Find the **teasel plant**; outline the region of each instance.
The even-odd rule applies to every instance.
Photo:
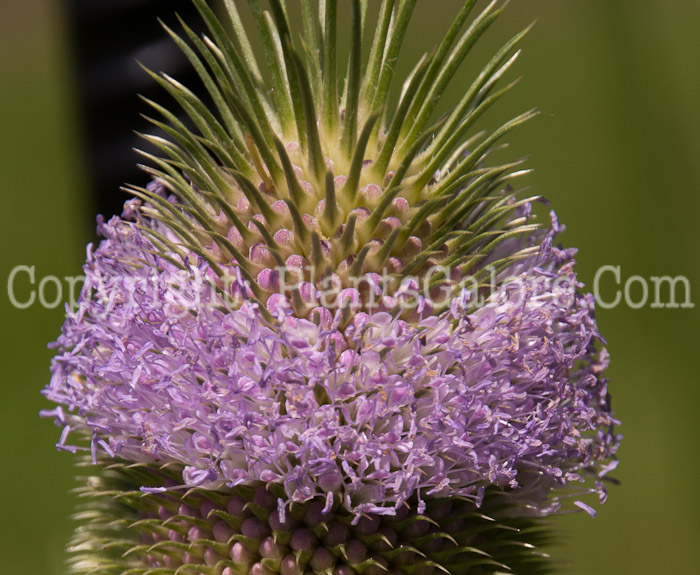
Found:
[[[175,109],[148,100],[156,135],[142,136],[161,153],[143,153],[149,186],[132,186],[121,217],[98,221],[101,244],[88,250],[83,289],[77,307],[67,313],[45,395],[56,406],[42,413],[63,428],[57,447],[77,454],[80,477],[75,534],[69,546],[68,572],[75,575],[326,575],[539,574],[559,566],[545,551],[553,534],[547,518],[579,509],[594,515],[592,499],[606,500],[606,475],[615,468],[619,441],[604,374],[609,359],[594,319],[594,301],[574,275],[575,251],[554,243],[563,228],[552,211],[544,224],[536,213],[546,202],[515,187],[526,171],[521,160],[501,161],[504,136],[536,115],[530,110],[491,131],[477,131],[477,120],[513,88],[506,80],[527,29],[505,42],[445,114],[438,114],[441,97],[472,48],[506,7],[498,0],[478,9],[476,0],[467,0],[434,50],[417,61],[406,78],[396,77],[397,62],[416,0],[249,1],[248,16],[231,0],[217,13],[203,0],[192,0],[208,29],[201,37],[186,23],[168,32],[201,79],[200,95],[167,75],[150,72]],[[349,47],[339,46],[339,26],[348,27]]]

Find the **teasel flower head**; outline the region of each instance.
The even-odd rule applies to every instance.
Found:
[[[524,31],[511,39],[493,56],[450,112],[435,120],[439,100],[462,61],[504,8],[498,0],[476,13],[474,0],[467,1],[434,52],[418,60],[394,102],[395,66],[416,0],[352,1],[347,7],[333,0],[301,2],[302,31],[293,31],[284,2],[271,0],[269,12],[256,0],[249,2],[262,52],[255,55],[235,3],[227,0],[224,23],[203,0],[193,0],[209,30],[200,38],[182,21],[182,33],[167,30],[201,77],[206,99],[166,75],[152,74],[189,120],[152,101],[153,122],[167,137],[143,136],[163,153],[144,155],[152,183],[146,188],[133,187],[122,217],[99,222],[102,244],[88,252],[82,296],[65,321],[45,396],[58,406],[44,413],[63,427],[58,448],[90,454],[80,462],[87,475],[79,491],[85,501],[72,547],[71,572],[78,574],[392,574],[543,572],[552,564],[538,546],[548,540],[541,519],[560,510],[594,509],[578,497],[606,494],[602,479],[615,466],[618,441],[604,375],[608,357],[594,319],[594,301],[575,277],[573,251],[556,246],[555,237],[563,229],[553,212],[542,226],[533,208],[546,202],[512,188],[524,171],[520,161],[495,162],[503,136],[536,114],[528,111],[491,132],[475,132],[476,121],[513,86],[500,83],[517,58]],[[350,19],[349,59],[341,61],[337,38],[341,18]]]

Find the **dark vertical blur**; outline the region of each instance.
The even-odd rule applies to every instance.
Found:
[[[138,98],[137,93],[163,103],[167,100],[162,92],[136,61],[155,71],[164,71],[190,86],[196,86],[195,74],[185,58],[158,23],[159,17],[172,28],[178,30],[175,12],[196,29],[199,21],[191,0],[68,0],[68,20],[71,27],[73,58],[78,85],[85,157],[89,185],[94,199],[94,211],[108,216],[121,213],[121,207],[127,196],[119,188],[125,183],[144,185],[148,177],[136,167],[140,157],[133,151],[134,147],[149,150],[145,141],[137,136],[134,131],[154,133],[154,128],[139,115],[148,111],[148,106]]]

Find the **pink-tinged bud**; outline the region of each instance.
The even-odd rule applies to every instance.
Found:
[[[316,189],[311,183],[307,181],[302,179],[300,180],[300,184],[306,195],[310,196],[314,196],[316,193]],[[300,174],[304,175],[304,170],[299,167]]]
[[[404,258],[409,258],[417,255],[421,253],[423,248],[422,240],[415,236],[410,236],[407,240],[405,244],[401,253]]]
[[[402,505],[395,510],[395,514],[391,518],[392,522],[396,523],[397,522],[401,522],[408,518],[411,514],[411,509],[406,505]]]
[[[432,519],[439,522],[449,517],[452,510],[452,502],[449,500],[445,500],[440,502],[436,505],[425,514]]]
[[[277,508],[277,500],[275,496],[264,486],[259,486],[255,491],[253,498],[253,503],[263,508],[268,510],[272,510]]]
[[[308,507],[304,516],[304,522],[310,527],[316,527],[322,523],[326,523],[329,519],[331,515],[327,512],[324,512],[324,503],[319,501],[313,501]]]
[[[264,538],[270,533],[268,525],[260,519],[256,517],[249,517],[243,521],[241,528],[241,533],[245,536],[255,540],[259,540]]]
[[[210,548],[206,548],[204,552],[204,561],[206,565],[213,566],[219,563],[223,559],[214,549]]]
[[[274,573],[267,567],[261,563],[256,563],[251,567],[250,571],[250,575],[274,575]]]
[[[310,282],[302,282],[298,289],[302,300],[306,303],[316,303],[316,289],[315,285]]]
[[[216,541],[222,543],[227,543],[234,534],[233,530],[228,524],[223,521],[219,520],[214,525],[212,529],[212,533]]]
[[[430,525],[428,521],[422,520],[418,520],[411,523],[404,528],[403,534],[408,537],[420,537],[424,535],[428,532]]]
[[[329,309],[322,307],[315,307],[311,312],[309,316],[309,320],[323,328],[328,328],[333,320],[333,315]],[[319,486],[321,486],[322,476],[319,479]],[[322,485],[322,489],[326,490],[325,489]]]
[[[424,552],[433,553],[438,553],[443,550],[447,550],[455,548],[455,543],[448,539],[439,537],[426,542],[422,549]]]
[[[255,556],[243,543],[239,542],[235,542],[232,546],[230,552],[231,559],[237,564],[243,565],[247,565],[251,564],[255,560]]]
[[[350,212],[350,215],[355,215],[357,219],[358,224],[364,221],[371,215],[371,211],[367,208],[363,206],[356,208]]]
[[[293,274],[296,278],[296,272],[303,272],[308,265],[308,261],[303,256],[295,254],[290,256],[286,259],[285,264],[288,269],[290,274]]]
[[[310,230],[319,231],[320,227],[317,219],[313,215],[309,214],[303,214],[302,217],[305,226]]]
[[[355,565],[359,564],[363,562],[367,559],[367,549],[366,545],[357,539],[353,539],[346,544],[346,553],[349,563]]]
[[[376,533],[380,525],[380,521],[378,517],[374,516],[362,516],[357,523],[353,528],[353,531],[358,535],[362,535],[367,536]]]
[[[182,563],[185,564],[195,564],[199,563],[199,560],[197,556],[193,553],[189,552],[185,552],[183,556]]]
[[[287,554],[281,562],[280,571],[281,575],[303,575],[303,569],[298,565],[297,558],[291,554]]]
[[[325,209],[325,199],[320,199],[322,200],[318,201],[314,209],[314,214],[317,216],[321,216],[323,213]]]
[[[381,187],[376,184],[369,184],[360,191],[361,196],[367,201],[370,202],[374,201],[378,199],[382,196],[382,191]]]
[[[270,513],[268,521],[270,528],[274,531],[280,532],[284,531],[287,532],[291,532],[297,525],[297,523],[291,515],[290,513],[286,513],[282,521],[280,518],[280,514],[274,511]]]
[[[381,234],[380,237],[384,237],[389,235],[393,230],[401,226],[402,222],[398,218],[394,217],[389,217],[381,220],[379,225],[378,232]]]
[[[328,532],[324,539],[324,544],[329,547],[333,547],[345,543],[349,536],[349,529],[343,523],[333,522],[328,527]]]
[[[404,266],[403,262],[400,258],[396,257],[392,257],[387,260],[387,269],[392,273],[397,273],[403,270]]]
[[[288,229],[281,229],[274,234],[273,239],[281,246],[289,246],[293,245],[295,239],[295,235],[293,231]]]
[[[282,201],[283,200],[279,200],[272,203],[272,209],[278,214],[282,216],[289,216],[289,208],[286,202]]]
[[[188,532],[188,540],[193,543],[198,541],[207,537],[207,533],[202,529],[196,526],[190,528]]]
[[[275,265],[274,259],[270,253],[269,248],[263,243],[252,245],[249,251],[249,257],[250,261],[259,266],[271,267]]]
[[[342,485],[342,476],[337,472],[331,472],[319,476],[318,482],[320,488],[325,492],[335,492],[339,490]]]
[[[172,514],[167,508],[163,506],[159,506],[157,512],[158,517],[163,521],[165,521],[170,518]]]
[[[391,205],[393,214],[401,218],[405,218],[410,208],[410,203],[405,198],[401,197],[397,197],[392,200]]]
[[[276,542],[273,537],[266,537],[261,543],[259,549],[259,553],[262,558],[267,559],[279,560],[283,558],[288,551],[287,547]]]
[[[300,551],[312,551],[316,548],[317,540],[311,531],[305,528],[299,528],[294,531],[291,538],[290,545],[293,550]]]
[[[240,197],[237,202],[236,207],[238,211],[244,212],[248,211],[250,208],[250,202],[244,197]]]
[[[247,503],[245,499],[238,495],[233,495],[228,502],[226,509],[229,514],[235,517],[243,517],[245,514],[245,507]]]
[[[208,499],[205,499],[200,506],[200,513],[202,517],[206,519],[209,518],[209,513],[215,509],[218,509],[218,506]]]
[[[267,310],[271,313],[275,315],[279,312],[283,313],[288,310],[291,310],[291,305],[288,298],[284,295],[279,293],[272,293],[268,299],[266,305]]]
[[[275,269],[265,268],[258,273],[256,280],[259,286],[266,291],[279,291],[280,287],[280,273]]]
[[[179,507],[178,511],[178,515],[199,518],[201,516],[198,510],[188,505],[183,504]]]
[[[246,248],[246,245],[241,234],[239,230],[234,227],[231,227],[228,232],[227,235],[228,240],[232,243],[234,247],[236,247],[239,251]]]
[[[314,552],[309,563],[312,569],[317,572],[323,572],[332,568],[336,562],[336,558],[327,548],[319,547]]]

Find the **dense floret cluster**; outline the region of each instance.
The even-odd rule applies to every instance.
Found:
[[[412,324],[385,313],[357,313],[343,330],[339,325],[341,310],[318,309],[316,322],[279,310],[273,323],[263,318],[256,304],[245,303],[233,310],[215,288],[216,278],[204,261],[184,271],[158,255],[136,224],[115,218],[101,229],[107,238],[85,265],[86,281],[78,309],[70,315],[60,338],[47,397],[69,409],[52,411],[66,427],[61,445],[66,445],[68,430],[87,430],[93,446],[125,460],[181,463],[185,485],[218,488],[259,480],[284,484],[287,502],[306,502],[320,494],[356,512],[393,513],[411,497],[464,495],[478,502],[487,486],[528,487],[531,480],[548,487],[582,480],[582,470],[594,470],[614,454],[616,444],[603,371],[607,361],[593,317],[593,296],[579,294],[570,253],[552,247],[550,232],[541,251],[520,274],[496,289],[483,307],[469,312],[466,298],[455,298],[449,311]]]

